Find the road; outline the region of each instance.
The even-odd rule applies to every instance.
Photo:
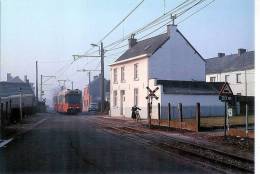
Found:
[[[72,116],[56,114],[46,115],[47,120],[38,125],[31,130],[17,137],[4,148],[0,148],[0,173],[74,173],[72,174],[81,173],[194,173],[218,173],[210,168],[198,164],[194,161],[183,158],[179,155],[170,154],[130,139],[126,136],[112,133],[99,126],[98,119],[94,119],[97,116],[85,115]]]

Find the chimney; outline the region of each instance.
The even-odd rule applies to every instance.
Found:
[[[246,49],[242,48],[239,48],[238,51],[238,55],[241,55],[246,52]]]
[[[27,82],[27,75],[25,75],[24,78],[24,82]]]
[[[93,80],[99,79],[98,78],[98,76],[94,76],[94,79]]]
[[[225,55],[225,53],[218,53],[218,57],[224,57]]]
[[[171,24],[169,25],[167,25],[167,33],[169,37],[173,36],[173,31],[174,33],[177,29],[177,25]]]
[[[129,48],[132,48],[135,44],[136,46],[137,41],[138,40],[134,38],[135,34],[132,34],[130,38],[128,40]]]
[[[12,79],[11,73],[7,73],[7,82],[11,81]]]

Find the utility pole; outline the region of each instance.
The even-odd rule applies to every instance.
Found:
[[[101,42],[101,51],[100,49],[101,55],[101,112],[105,111],[104,110],[104,53],[103,42]]]
[[[39,100],[38,99],[38,61],[36,61],[36,98],[37,104]]]
[[[88,74],[89,78],[88,89],[88,95],[89,93],[88,98],[89,104],[90,106],[91,96],[91,71],[89,71]]]
[[[22,90],[21,87],[19,91],[20,93],[20,98],[19,105],[20,117],[20,121],[22,121],[23,117],[22,103],[22,98],[23,98],[22,94]]]
[[[43,88],[42,90],[43,83],[42,85],[43,81],[43,75],[41,73],[40,86],[40,100],[42,103]]]
[[[73,81],[71,81],[71,86],[73,91]]]
[[[1,82],[2,69],[2,65],[1,67],[2,63],[2,56],[1,58],[2,54],[2,43],[1,45],[2,41],[2,34],[1,30],[2,24],[2,14],[1,16],[2,12],[1,2],[2,4],[1,0],[0,1],[0,80]]]

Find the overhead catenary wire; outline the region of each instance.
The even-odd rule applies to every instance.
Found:
[[[104,46],[106,52],[107,51],[113,51],[121,49],[125,49],[124,48],[129,45],[124,42],[128,40],[128,39],[131,34],[141,35],[142,36],[137,38],[139,39],[143,39],[149,36],[159,30],[163,27],[173,21],[170,17],[170,16],[174,14],[178,17],[182,16],[184,14],[191,9],[198,5],[202,3],[207,0],[186,0],[180,4],[174,8],[165,13],[161,16],[157,18],[140,28],[126,35],[123,35],[123,38],[120,38],[120,39],[109,44]],[[135,9],[134,11],[134,9],[124,18],[106,34],[100,41],[102,41],[108,37],[111,33],[115,31],[115,29],[123,23],[126,19],[128,17],[142,4],[139,4],[144,2],[142,0]],[[72,63],[67,66],[62,67],[57,73],[58,75],[56,76],[60,76],[65,73],[64,72],[68,71],[68,70]],[[91,51],[95,48],[91,47],[86,53],[86,55],[91,54],[97,53],[100,51],[98,50]],[[120,51],[120,52],[109,54],[105,57],[109,56],[113,56],[119,54],[124,51]],[[197,13],[204,8],[205,8],[205,6],[195,12],[196,13]],[[97,68],[99,66],[100,62],[97,64]],[[193,14],[187,17],[188,18],[195,14]],[[187,19],[186,18],[182,21],[178,23],[180,23]],[[211,4],[214,0],[210,2]],[[144,34],[143,36],[140,34]],[[208,6],[209,4],[205,5]],[[149,33],[144,33],[147,32]]]
[[[173,20],[167,19],[162,21],[158,24],[165,22],[166,20],[166,23],[165,23],[159,27],[153,30],[147,34],[146,34],[143,36],[137,39],[144,39],[148,36],[149,36],[162,28],[166,25],[167,25]],[[202,3],[207,0],[201,0],[199,1],[187,9],[184,10],[179,13],[178,12],[178,16],[180,16],[187,12],[189,10],[198,5]],[[186,18],[185,19],[185,20],[193,15],[197,13],[208,6],[216,0],[214,0],[205,5],[201,8],[190,15]],[[118,43],[110,49],[107,51],[114,51],[114,50],[126,47],[129,44],[125,44],[121,46],[114,48],[115,46],[119,45],[124,42],[120,42],[122,43]],[[107,56],[115,55],[117,54],[111,54]],[[184,21],[179,22],[178,24],[182,22]],[[156,25],[157,24],[153,25],[156,26]]]
[[[136,7],[130,11],[121,21],[117,24],[104,36],[100,40],[97,44],[101,43],[104,39],[105,39],[118,27],[133,13],[144,1],[145,0],[143,0],[136,5],[138,6],[134,6]],[[86,51],[85,54],[92,54],[90,53],[89,52],[94,49],[94,47],[92,47]]]
[[[123,19],[110,30],[99,42],[100,43],[105,39],[118,27],[133,13],[144,1],[145,0],[142,0],[142,1],[138,3],[138,5],[127,14]]]
[[[185,21],[189,18],[196,14],[202,10],[207,7],[215,1],[216,0],[212,0],[211,2],[205,5],[194,12],[180,21],[177,23],[177,25]]]
[[[179,17],[180,16],[185,13],[184,12],[188,11],[188,10],[185,11],[186,8],[187,9],[187,6],[190,11],[191,8],[206,0],[186,0],[180,4],[163,15],[155,19],[151,22],[144,26],[138,29],[133,32],[130,33],[126,36],[122,36],[124,37],[108,45],[105,45],[104,48],[107,48],[109,52],[110,51],[114,49],[108,49],[110,47],[114,48],[113,47],[118,45],[125,41],[129,38],[131,34],[136,33],[134,34],[139,34],[156,26],[162,23],[162,22],[170,20],[169,16],[173,14],[174,13],[179,13]],[[90,53],[91,54],[98,52],[98,50],[97,50]],[[190,8],[188,6],[192,4],[193,4]],[[180,15],[180,9],[182,13]],[[167,17],[168,17],[168,19],[164,19]],[[184,10],[183,12],[183,8]]]
[[[176,13],[176,17],[178,17],[182,15],[194,7],[206,1],[207,0],[202,0],[198,1],[198,2],[194,4],[190,7],[186,9],[185,9],[182,11],[178,13]]]
[[[174,13],[179,12],[177,11],[184,9],[182,8],[187,8],[187,6],[192,4],[192,3],[196,2],[196,4],[205,0],[193,1],[187,0],[185,1],[176,7],[171,10],[169,10],[166,14],[159,17],[155,19],[151,22],[140,28],[130,33],[123,38],[120,39],[116,41],[111,43],[111,44],[105,46],[104,48],[107,48],[119,43],[120,43],[128,39],[133,33],[137,35],[138,34],[151,28],[151,26],[157,26],[155,25],[161,22],[161,21],[167,17],[168,17]],[[193,5],[192,8],[194,7]]]

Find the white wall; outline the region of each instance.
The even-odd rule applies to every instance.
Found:
[[[176,30],[176,26],[170,26],[172,27],[170,35],[170,39],[154,54],[150,57],[149,62],[149,79],[177,80],[185,80],[187,81],[192,80],[205,81],[205,61],[201,59],[201,58],[190,46],[180,34]]]
[[[237,71],[221,73],[213,74],[207,74],[206,77],[206,81],[208,82],[210,81],[210,77],[216,77],[216,82],[225,82],[225,75],[229,75],[229,79],[228,82],[232,90],[234,95],[236,95],[239,93],[244,96],[254,96],[255,94],[255,73],[254,69],[250,69],[252,70],[241,71]],[[236,74],[241,74],[241,83],[237,83]]]
[[[120,64],[111,66],[110,78],[111,80],[110,99],[111,103],[110,105],[111,111],[111,116],[120,116],[131,117],[131,108],[134,104],[134,88],[138,88],[139,95],[138,96],[138,105],[141,109],[140,114],[141,118],[147,118],[147,101],[145,98],[147,94],[147,90],[146,88],[148,81],[148,68],[147,70],[148,64],[148,59],[147,57],[139,59],[135,60],[134,60]],[[125,90],[124,114],[125,115],[120,115],[120,91]],[[138,69],[139,73],[139,80],[134,80],[134,64],[135,64],[137,63],[139,64]],[[113,72],[113,68],[117,68],[118,79],[118,83],[114,85]],[[113,90],[117,90],[118,95],[117,100],[117,106],[114,106],[113,99]],[[121,67],[124,66],[125,68],[125,82],[121,82]]]

